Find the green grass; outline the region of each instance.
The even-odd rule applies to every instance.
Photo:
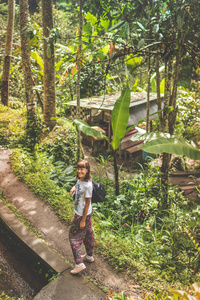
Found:
[[[16,147],[16,145],[20,144],[23,139],[24,133],[25,135],[25,130],[24,130],[26,119],[25,115],[26,113],[25,108],[16,109],[12,109],[9,107],[4,106],[0,104],[0,147],[4,148],[7,147],[12,147],[10,148]]]
[[[31,154],[25,153],[23,150],[15,149],[11,158],[11,162],[13,169],[18,177],[30,187],[33,192],[43,200],[49,204],[52,209],[57,213],[60,218],[68,223],[71,223],[73,216],[74,209],[73,206],[73,201],[69,194],[65,189],[58,186],[54,181],[50,179],[50,170],[54,167],[48,161],[48,159],[42,154],[36,159],[31,156]]]
[[[12,297],[8,295],[4,292],[3,291],[0,295],[0,300],[24,300],[26,299],[19,297],[21,298],[13,297]]]

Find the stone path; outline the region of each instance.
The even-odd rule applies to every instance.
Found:
[[[9,161],[10,150],[0,150],[0,186],[9,202],[13,204],[23,216],[28,219],[36,230],[40,233],[41,237],[48,245],[52,249],[64,258],[70,265],[74,264],[73,257],[68,237],[69,228],[65,223],[60,221],[57,215],[50,209],[49,205],[40,199],[23,183],[19,181],[12,171]],[[116,274],[115,270],[99,255],[95,254],[95,263],[87,265],[87,269],[82,273],[85,275],[94,280],[98,286],[103,286],[113,291],[118,292],[124,291],[132,299],[138,299],[142,292],[139,289],[139,283],[135,283],[133,279],[123,274]],[[61,300],[60,298],[55,300]]]

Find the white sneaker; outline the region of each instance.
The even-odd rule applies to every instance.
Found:
[[[87,261],[92,263],[93,261],[94,263],[94,258],[92,255],[89,259],[87,256],[87,254],[83,255],[81,255],[81,256],[83,260],[83,261]]]
[[[80,265],[82,266],[75,265],[75,268],[69,272],[71,272],[71,274],[73,274],[73,275],[78,273],[85,269],[87,267],[83,264]]]

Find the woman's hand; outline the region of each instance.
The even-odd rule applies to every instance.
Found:
[[[80,225],[80,229],[83,229],[85,226],[85,221],[81,220]]]
[[[70,191],[70,195],[73,197],[76,192],[76,190],[75,186],[73,186]]]

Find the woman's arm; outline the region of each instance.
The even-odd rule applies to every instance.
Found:
[[[90,198],[84,198],[86,199],[86,203],[83,211],[83,215],[80,223],[80,229],[83,229],[85,226],[85,222],[87,215],[91,200],[91,196]]]
[[[75,186],[73,186],[70,191],[70,195],[72,196],[76,193],[76,189]]]

